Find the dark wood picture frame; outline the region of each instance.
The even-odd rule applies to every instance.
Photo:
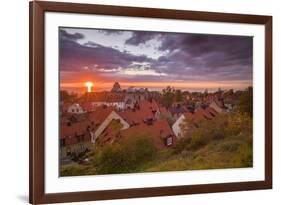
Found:
[[[29,158],[30,162],[29,171],[29,201],[34,204],[43,203],[69,202],[80,201],[112,199],[144,197],[189,194],[219,192],[247,190],[266,189],[272,188],[272,16],[248,15],[204,12],[145,8],[126,7],[85,4],[68,3],[46,2],[35,1],[30,3],[29,7],[30,11],[30,33],[29,37],[30,47],[30,120],[30,139]],[[96,191],[79,192],[46,194],[44,190],[44,103],[45,96],[44,89],[44,13],[49,11],[52,12],[61,12],[91,14],[134,17],[191,20],[217,22],[257,24],[265,26],[265,119],[265,181],[260,181],[210,184],[144,188]]]

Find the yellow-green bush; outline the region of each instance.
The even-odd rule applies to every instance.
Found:
[[[70,164],[72,165],[64,165],[60,167],[60,176],[75,176],[88,175],[92,175],[96,174],[96,171],[94,167],[86,165],[74,164]]]
[[[151,139],[147,136],[131,136],[127,138],[129,139],[121,140],[120,142],[108,145],[98,151],[93,160],[93,162],[99,174],[129,173],[133,172],[142,164],[151,160],[155,157],[156,153],[156,149]]]

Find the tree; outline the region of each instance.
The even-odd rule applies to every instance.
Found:
[[[183,100],[183,96],[181,90],[176,90],[175,93],[175,101],[177,102],[181,102]]]
[[[129,136],[125,139],[122,139],[118,142],[107,145],[99,150],[95,156],[94,154],[93,163],[94,167],[96,167],[96,171],[100,174],[107,174],[126,173],[135,172],[138,167],[151,160],[156,156],[157,150],[150,136],[132,135],[134,136]]]
[[[223,140],[232,137],[241,137],[245,138],[245,141],[250,140],[248,141],[252,142],[252,118],[248,115],[244,113],[234,113],[230,114],[221,114],[217,116],[211,120],[206,120],[199,122],[195,127],[189,119],[186,119],[182,125],[182,140],[180,140],[176,143],[175,148],[178,153],[184,150],[196,150],[203,147],[208,144],[213,143],[211,142]],[[249,147],[251,144],[249,142]]]
[[[162,104],[166,107],[168,108],[169,107],[173,104],[173,102],[175,94],[175,89],[173,87],[167,86],[166,88],[162,90],[163,94]]]
[[[253,115],[253,87],[248,87],[246,91],[243,92],[239,98],[239,100],[237,106],[238,111],[242,113],[245,113],[251,116]]]

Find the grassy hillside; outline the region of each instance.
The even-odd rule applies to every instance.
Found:
[[[127,173],[169,171],[192,170],[210,169],[231,168],[252,167],[253,156],[252,139],[252,118],[246,114],[230,114],[220,115],[213,120],[201,122],[197,127],[190,128],[188,120],[186,123],[186,130],[183,138],[177,141],[173,147],[161,151],[157,151],[149,136],[133,136],[125,141],[121,141],[98,149],[94,152],[88,154],[90,161],[88,165],[81,165],[77,164],[64,166],[61,167],[61,176],[89,175],[94,174],[108,174]]]
[[[225,139],[212,142],[205,146],[197,150],[192,151],[184,150],[180,154],[172,155],[168,158],[162,162],[158,162],[143,171],[169,171],[192,170],[212,169],[227,168],[231,168],[252,167],[252,147],[244,136],[238,137],[230,137]]]

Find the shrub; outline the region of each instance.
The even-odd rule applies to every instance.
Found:
[[[198,124],[198,128],[194,129],[192,129],[192,133],[188,133],[190,139],[192,140],[186,141],[189,143],[185,146],[185,150],[186,149],[196,150],[206,145],[210,142],[214,140],[219,140],[225,138],[227,134],[228,118],[229,117],[225,115],[221,115],[219,116],[218,116],[212,120],[205,120]]]
[[[253,87],[248,87],[242,94],[239,99],[238,101],[237,110],[242,113],[249,115],[251,118],[253,115]]]
[[[152,141],[149,137],[143,136],[132,136],[125,140],[121,140],[117,143],[111,144],[106,146],[100,150],[99,150],[94,159],[94,163],[96,167],[99,174],[108,174],[123,173],[127,173],[134,172],[141,164],[153,159],[156,153],[156,149]]]
[[[73,164],[71,165],[65,165],[60,167],[60,176],[76,176],[87,175],[91,175],[96,174],[96,170],[92,167],[90,166],[86,166],[77,164]]]
[[[178,139],[174,145],[173,148],[173,154],[177,154],[182,152],[184,150],[188,149],[188,147],[191,141],[191,138],[189,137],[184,137],[179,139]]]
[[[219,147],[218,146],[218,151],[223,152],[234,152],[238,150],[241,145],[241,143],[239,142],[231,141],[228,141],[221,143]]]
[[[183,150],[196,150],[212,142],[223,139],[227,137],[238,136],[242,134],[245,136],[249,136],[248,139],[250,144],[252,141],[252,119],[248,115],[240,113],[234,114],[221,114],[215,118],[211,120],[206,120],[199,123],[197,128],[187,129],[188,131],[184,132],[184,137],[177,142],[174,147],[175,153],[179,153]],[[186,125],[183,125],[184,128],[190,125],[190,122],[186,122]]]
[[[233,159],[233,163],[235,163],[240,167],[252,167],[253,165],[253,151],[252,146],[251,146],[248,144],[242,144],[237,151],[237,153],[234,157]]]

